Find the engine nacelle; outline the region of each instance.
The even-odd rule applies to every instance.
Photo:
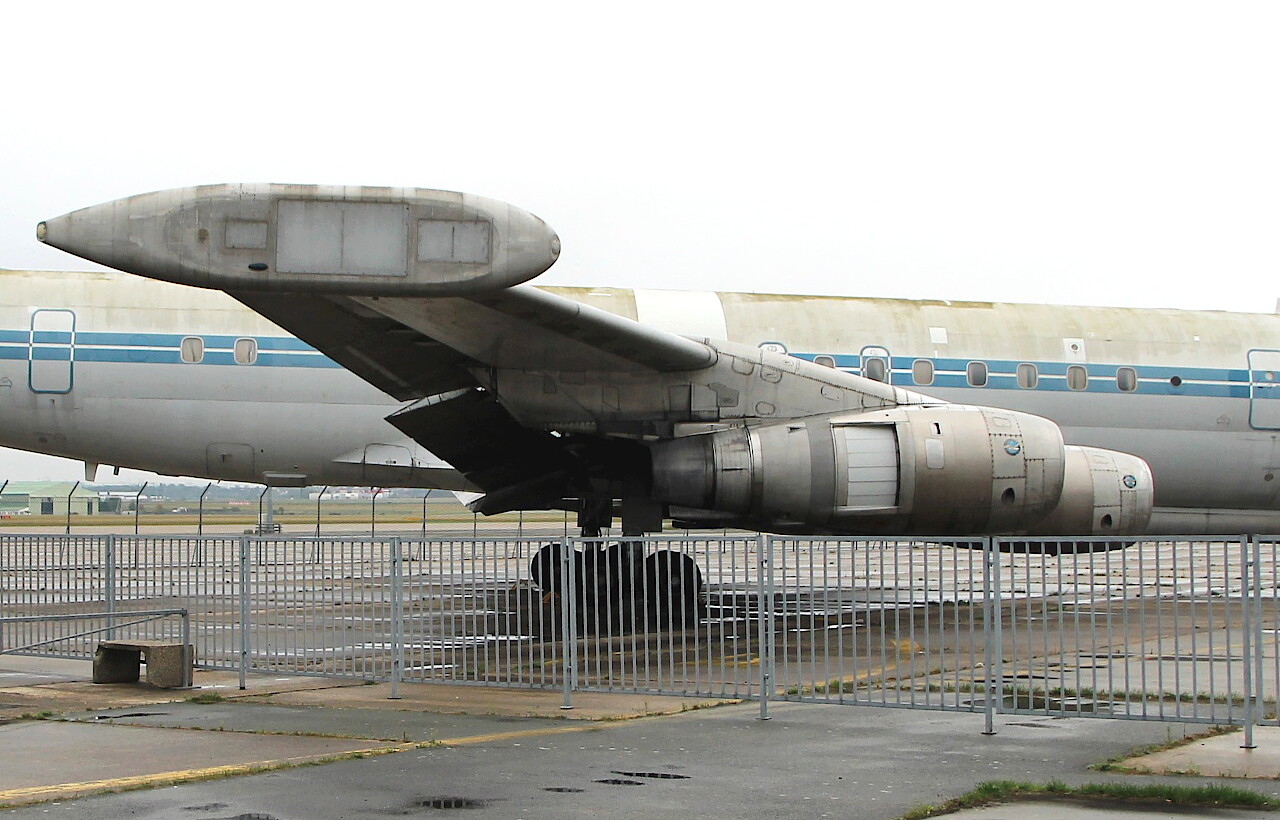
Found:
[[[1145,532],[1153,512],[1153,482],[1151,470],[1144,460],[1131,454],[1091,447],[1069,445],[1065,447],[1066,467],[1061,501],[1043,521],[1027,532],[1032,535],[1131,535]]]
[[[654,499],[673,505],[733,514],[764,528],[874,534],[903,533],[960,535],[1024,531],[1039,522],[1058,505],[1064,482],[1064,449],[1061,431],[1049,420],[1023,413],[980,407],[945,405],[899,407],[882,411],[843,414],[720,431],[660,443],[652,446]]]

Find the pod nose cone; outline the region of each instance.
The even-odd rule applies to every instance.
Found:
[[[105,264],[111,265],[119,220],[114,208],[109,205],[94,206],[44,220],[37,225],[36,236],[39,241],[80,257]]]

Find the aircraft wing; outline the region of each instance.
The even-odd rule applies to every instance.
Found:
[[[405,298],[399,297],[345,297],[232,291],[232,296],[396,398],[412,400],[476,384],[467,367],[573,371],[666,372],[699,368],[713,362],[716,354],[707,345],[533,288],[523,287],[472,297]]]
[[[232,291],[237,299],[397,399],[422,400],[387,420],[460,471],[473,485],[488,491],[540,483],[552,487],[578,466],[563,442],[551,434],[523,426],[491,395],[482,390],[469,368],[634,372],[665,372],[700,367],[714,359],[715,353],[704,345],[528,286],[472,297],[355,297]]]

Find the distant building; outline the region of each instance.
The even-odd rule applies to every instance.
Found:
[[[69,501],[71,514],[93,515],[99,513],[99,498],[97,492],[71,482],[32,482],[12,481],[5,485],[0,497],[0,515],[27,514],[38,516],[67,516]]]

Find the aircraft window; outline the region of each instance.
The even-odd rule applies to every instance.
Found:
[[[1077,365],[1073,365],[1067,368],[1067,383],[1069,388],[1073,390],[1084,390],[1087,388],[1088,380],[1087,372],[1084,367]]]
[[[819,355],[814,358],[814,363],[829,368],[835,368],[835,363],[833,357],[824,355]]]
[[[886,382],[887,368],[885,360],[877,357],[869,357],[864,360],[864,371],[863,375],[867,378],[882,382]]]
[[[1124,392],[1132,392],[1136,390],[1137,384],[1136,371],[1132,368],[1126,367],[1122,367],[1117,369],[1117,385],[1119,389]]]
[[[241,338],[236,340],[234,347],[234,360],[237,364],[248,365],[253,365],[256,361],[258,350],[256,339],[246,338]]]
[[[1017,369],[1017,380],[1019,387],[1026,389],[1033,389],[1037,387],[1038,383],[1038,370],[1036,364],[1026,363],[1020,363]]]
[[[970,386],[979,387],[985,387],[988,382],[988,369],[986,363],[977,361],[968,363],[967,370],[967,381]]]
[[[932,361],[927,359],[918,359],[913,362],[912,368],[913,380],[916,385],[932,385],[934,378],[934,366]]]
[[[202,361],[204,353],[204,340],[200,337],[186,337],[181,340],[180,353],[181,361],[185,363],[198,363]]]

